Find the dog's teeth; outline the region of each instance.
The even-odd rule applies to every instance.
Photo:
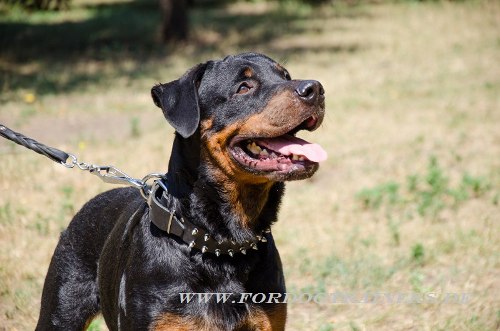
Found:
[[[275,158],[278,156],[273,152],[270,154],[271,158]]]
[[[305,161],[305,160],[304,156],[301,156],[297,159],[300,161]]]
[[[295,154],[292,154],[292,160],[296,160],[295,161],[299,160],[299,156]]]
[[[260,146],[256,145],[256,143],[254,142],[247,144],[247,149],[251,152],[256,155],[258,155],[260,154],[262,150]]]
[[[260,155],[265,156],[269,156],[269,152],[265,149],[262,149],[262,152],[261,150]]]

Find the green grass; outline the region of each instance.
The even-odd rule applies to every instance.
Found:
[[[76,154],[84,162],[114,165],[135,177],[166,170],[173,133],[149,97],[152,85],[177,78],[196,63],[251,49],[265,53],[284,63],[294,78],[319,79],[325,87],[327,113],[322,127],[314,133],[300,132],[302,138],[321,144],[330,155],[312,179],[288,184],[278,223],[273,228],[290,292],[319,292],[462,293],[471,293],[471,301],[464,305],[289,304],[287,330],[496,330],[500,322],[498,303],[500,185],[499,142],[500,70],[497,62],[500,54],[500,6],[495,1],[364,3],[353,5],[336,3],[318,8],[296,4],[277,5],[260,1],[193,9],[191,13],[192,30],[190,42],[174,47],[157,43],[159,15],[155,1],[77,0],[69,11],[38,13],[28,13],[18,9],[0,14],[0,121],[47,144]],[[1,139],[0,152],[0,329],[32,330],[36,322],[43,282],[59,234],[73,215],[90,197],[112,187],[81,171],[66,169]],[[91,323],[91,330],[107,330],[100,317]]]
[[[408,210],[408,215],[412,215],[412,211],[416,210],[420,216],[428,216],[437,217],[440,212],[446,208],[457,208],[460,204],[472,199],[476,199],[488,193],[491,189],[492,185],[489,181],[487,176],[473,176],[466,172],[462,175],[460,183],[452,184],[444,169],[440,166],[436,157],[432,156],[429,160],[425,174],[412,174],[407,176],[406,181],[406,189],[403,193],[400,188],[405,184],[392,181],[386,182],[371,188],[367,188],[360,191],[356,194],[356,198],[360,201],[363,208],[370,209],[377,209],[383,205],[391,209],[397,208]],[[394,240],[398,242],[397,234],[395,234]]]
[[[105,328],[105,324],[103,319],[102,318],[98,318],[94,320],[93,320],[91,324],[89,326],[87,330],[90,331],[99,331],[104,329]]]

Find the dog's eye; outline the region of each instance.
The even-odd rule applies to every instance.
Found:
[[[246,82],[244,82],[238,87],[237,94],[244,94],[249,92],[253,87],[252,85]]]

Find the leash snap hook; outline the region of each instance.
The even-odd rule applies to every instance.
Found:
[[[99,177],[103,181],[107,183],[115,184],[130,185],[134,186],[138,188],[141,188],[143,184],[142,181],[140,181],[131,177],[119,169],[112,166],[96,166],[89,169],[90,173],[95,175]]]

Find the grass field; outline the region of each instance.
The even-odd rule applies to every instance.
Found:
[[[468,294],[464,302],[322,304],[301,303],[289,304],[288,330],[499,330],[500,320],[500,3],[496,1],[367,4],[354,6],[338,5],[316,9],[295,5],[280,7],[259,2],[212,9],[196,9],[191,13],[192,41],[177,47],[163,47],[157,43],[158,12],[154,1],[75,0],[71,11],[27,14],[19,10],[0,14],[0,122],[48,144],[77,154],[80,160],[101,164],[112,164],[134,176],[166,170],[173,132],[149,97],[150,86],[173,79],[198,62],[246,50],[262,51],[283,62],[295,78],[316,78],[326,87],[327,115],[322,129],[300,136],[319,143],[329,152],[329,158],[312,179],[288,184],[279,222],[273,230],[282,258],[290,292],[327,293],[401,293],[444,297],[447,293]],[[60,232],[87,199],[112,187],[78,170],[69,170],[14,144],[0,139],[0,330],[32,330],[37,320],[43,281]],[[106,330],[103,320],[95,320],[90,330]]]

